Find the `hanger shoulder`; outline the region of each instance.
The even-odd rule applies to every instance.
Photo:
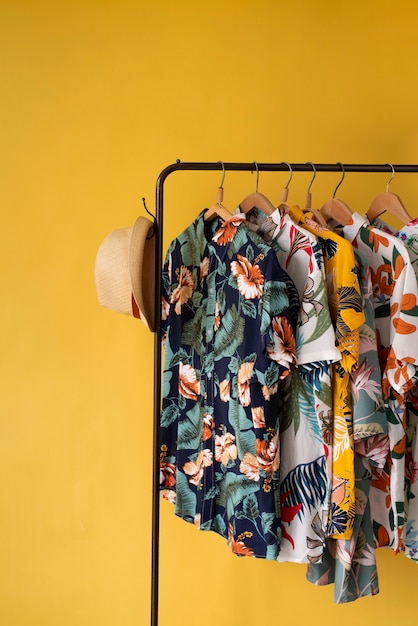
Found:
[[[218,187],[217,194],[216,203],[209,208],[207,210],[204,214],[204,221],[210,221],[217,217],[224,221],[231,217],[231,213],[224,207],[222,203],[223,197],[223,187]]]
[[[366,214],[370,222],[371,222],[377,217],[387,211],[402,222],[405,225],[409,223],[412,219],[402,202],[399,196],[391,192],[383,192],[376,197],[372,202],[369,209]]]
[[[340,224],[345,225],[349,224],[352,220],[352,212],[349,206],[341,200],[335,198],[331,198],[321,207],[320,212],[325,220],[327,222],[333,219]]]
[[[215,204],[207,210],[204,214],[204,221],[210,221],[217,217],[218,217],[224,221],[231,217],[231,213],[221,204]]]
[[[253,192],[245,198],[239,205],[240,210],[244,213],[248,213],[250,211],[254,208],[257,208],[267,215],[271,215],[276,209],[269,199],[263,194],[259,192]]]

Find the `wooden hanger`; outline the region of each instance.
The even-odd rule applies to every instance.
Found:
[[[338,163],[342,170],[342,177],[334,191],[333,197],[329,200],[321,207],[320,212],[326,222],[327,222],[333,219],[343,226],[352,222],[352,212],[349,206],[341,200],[335,197],[337,191],[344,179],[345,175],[344,167],[342,163]]]
[[[394,168],[391,164],[387,164],[392,168],[392,175],[386,186],[386,191],[378,195],[372,202],[366,214],[369,221],[372,223],[375,218],[387,211],[392,215],[401,221],[401,223],[405,225],[409,223],[412,219],[402,202],[399,196],[389,191],[389,185],[395,174]]]
[[[313,169],[314,174],[309,184],[308,189],[306,194],[304,213],[311,212],[314,217],[315,221],[321,226],[325,228],[328,227],[326,222],[320,211],[312,208],[312,195],[310,191],[311,187],[316,176],[316,171],[315,167],[313,163],[309,162]]]
[[[223,199],[223,184],[225,176],[225,168],[222,162],[220,162],[223,169],[223,174],[221,184],[217,190],[216,203],[209,208],[207,210],[204,214],[204,221],[211,221],[218,216],[223,222],[231,217],[231,214],[226,207],[224,207],[222,203]]]
[[[256,208],[260,210],[267,215],[271,215],[276,209],[269,199],[265,195],[258,191],[258,186],[259,172],[257,162],[253,162],[256,168],[257,177],[256,182],[256,191],[245,197],[243,201],[238,205],[242,213],[247,213],[253,209]]]

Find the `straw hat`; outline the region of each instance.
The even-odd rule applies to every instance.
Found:
[[[102,242],[97,253],[95,265],[95,282],[99,303],[103,306],[124,314],[141,319],[151,331],[155,332],[155,242],[154,223],[147,218],[140,216],[132,227],[114,230]]]

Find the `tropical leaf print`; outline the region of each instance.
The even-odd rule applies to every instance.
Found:
[[[326,238],[318,237],[323,253],[328,260],[332,259],[335,255],[337,253],[338,245],[336,242],[328,238]]]
[[[178,422],[178,436],[177,445],[178,449],[198,449],[199,447],[203,431],[204,422],[201,413],[199,404],[195,404],[193,408],[186,413],[186,417]]]
[[[364,315],[360,293],[353,287],[343,286],[338,289],[339,302],[336,325],[336,330],[337,338],[340,338],[350,333],[355,328],[359,328],[362,322],[364,322]],[[345,313],[346,310],[350,310],[350,317],[347,319],[353,320],[353,311],[360,314],[359,323],[352,325],[352,323],[348,324],[344,319]]]
[[[255,443],[256,439],[254,431],[253,422],[247,415],[245,410],[238,401],[229,401],[228,414],[228,420],[234,430],[235,437],[235,441],[238,451],[238,455],[241,460],[244,456],[247,451],[255,455]]]
[[[221,325],[215,336],[214,348],[215,360],[225,357],[229,357],[233,356],[238,346],[242,344],[244,337],[245,320],[240,316],[235,305],[232,305],[223,316],[221,321]]]
[[[308,318],[315,315],[316,321],[315,327],[311,335],[304,337],[304,343],[308,344],[313,341],[315,341],[320,337],[328,330],[330,324],[329,315],[318,315],[324,306],[327,306],[326,299],[325,289],[323,289],[321,293],[316,292],[314,296],[316,300],[312,300],[311,304],[314,306],[314,310],[306,314]],[[303,303],[301,309],[302,311]]]
[[[327,492],[328,478],[325,456],[322,456],[317,459],[307,464],[301,464],[291,470],[285,478],[281,482],[280,493],[288,493],[285,504],[288,506],[302,504],[302,508],[298,514],[299,516],[304,515],[306,506],[309,510],[315,510],[322,505],[325,500]]]
[[[166,406],[162,412],[161,417],[161,427],[166,427],[173,423],[177,418],[180,412],[179,408],[175,403],[170,405]]]
[[[265,330],[270,323],[271,317],[279,315],[289,306],[289,300],[285,283],[277,281],[266,281],[264,288],[262,299],[263,305],[263,313],[266,312],[268,316],[267,324],[263,316],[263,323],[262,330]]]
[[[348,511],[344,510],[334,503],[332,503],[332,508],[331,519],[328,531],[328,535],[336,535],[344,533],[347,527],[349,516]]]
[[[360,393],[362,389],[379,407],[382,403],[382,391],[381,384],[372,378],[373,375],[376,369],[373,365],[368,365],[367,358],[366,356],[357,369],[352,373],[351,378],[352,383],[351,388],[354,400],[358,401]]]
[[[181,339],[181,344],[190,346],[197,354],[201,355],[204,350],[202,340],[203,312],[203,308],[199,307],[195,312],[193,317],[183,325]]]
[[[242,511],[245,517],[256,520],[259,517],[260,513],[258,506],[258,502],[256,496],[252,493],[244,498],[243,503],[243,507]]]
[[[313,268],[312,261],[312,246],[310,241],[308,237],[301,231],[295,227],[296,226],[291,225],[289,234],[291,243],[291,247],[286,263],[287,268],[294,254],[301,250],[305,251],[309,257],[309,270],[311,273]]]
[[[259,490],[259,486],[257,482],[250,480],[245,475],[236,475],[232,473],[226,473],[224,479],[219,484],[219,493],[216,499],[218,505],[222,506],[226,511],[228,520],[234,516],[235,510],[249,494],[257,492]]]
[[[181,472],[177,472],[176,481],[176,514],[190,522],[194,522],[196,511],[196,505],[197,499],[195,494],[190,487],[187,477]]]

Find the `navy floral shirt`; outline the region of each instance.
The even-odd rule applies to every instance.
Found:
[[[163,400],[160,426],[161,440],[160,462],[161,496],[175,504],[175,514],[205,530],[212,530],[223,536],[235,554],[276,560],[280,547],[281,527],[279,477],[280,454],[279,443],[280,386],[296,363],[295,343],[285,275],[273,250],[256,234],[247,229],[244,214],[235,215],[223,222],[217,219],[205,223],[203,210],[191,225],[170,244],[163,268],[162,338],[164,347]]]

